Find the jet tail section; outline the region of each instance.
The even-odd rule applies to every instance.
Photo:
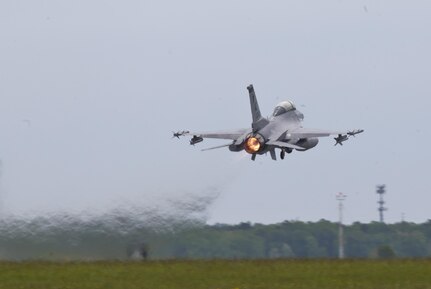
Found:
[[[249,85],[247,88],[249,92],[250,101],[252,117],[253,119],[253,123],[258,121],[261,117],[262,118],[258,103],[253,86],[254,85]]]
[[[247,88],[249,92],[250,103],[251,107],[252,119],[253,120],[252,125],[253,131],[256,131],[264,127],[269,122],[264,118],[262,117],[256,96],[253,86],[254,85],[249,85]]]

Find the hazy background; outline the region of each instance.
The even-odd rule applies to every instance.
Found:
[[[345,222],[378,220],[375,185],[385,183],[388,190],[386,219],[390,222],[400,222],[403,213],[407,221],[422,222],[430,218],[430,145],[431,1],[132,1],[0,1],[0,210],[2,215],[43,215],[60,212],[100,214],[118,208],[150,208],[154,211],[172,210],[196,198],[200,206],[198,212],[209,223],[234,223],[245,221],[268,223],[294,219],[309,221],[337,218],[335,194],[340,191],[347,194]],[[226,148],[202,153],[201,148],[227,143],[223,141],[207,140],[193,148],[186,140],[171,139],[172,131],[185,129],[201,131],[248,127],[251,119],[246,85],[254,84],[262,113],[269,116],[277,102],[290,98],[305,115],[305,125],[313,128],[342,129],[364,128],[365,133],[335,148],[332,139],[323,139],[316,148],[305,153],[294,152],[283,161],[273,162],[268,155],[251,162],[248,155],[231,153]]]

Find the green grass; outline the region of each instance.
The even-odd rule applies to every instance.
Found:
[[[160,261],[138,262],[65,262],[61,263],[47,262],[0,262],[0,289],[42,288],[47,289],[80,288],[78,289],[109,288],[129,289],[136,288],[170,288],[193,289],[201,288],[210,289],[285,288],[346,289],[350,288],[403,289],[431,288],[431,260],[390,260],[386,261],[370,260],[277,260],[236,261],[217,260],[213,261]]]

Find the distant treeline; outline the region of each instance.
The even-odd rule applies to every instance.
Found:
[[[30,220],[6,219],[0,220],[0,259],[14,260],[31,259],[59,259],[63,260],[84,259],[90,260],[99,259],[125,259],[129,258],[170,259],[175,258],[208,259],[220,258],[233,259],[282,258],[336,258],[338,254],[338,224],[324,220],[313,222],[287,221],[270,225],[243,223],[236,225],[206,225],[196,220],[177,221],[179,219],[166,219],[147,226],[145,220],[119,214],[103,216],[97,219],[81,219],[71,216],[63,216],[56,218],[40,217]],[[350,258],[366,258],[427,257],[431,256],[431,220],[421,224],[404,222],[393,224],[386,224],[375,222],[366,224],[357,222],[344,227],[345,247],[345,257]]]
[[[282,223],[270,225],[243,223],[236,225],[216,225],[178,233],[176,237],[172,239],[168,246],[173,257],[182,258],[334,258],[338,257],[338,224],[324,220],[315,222],[286,221]],[[427,257],[431,256],[431,219],[427,222],[422,224],[403,222],[395,224],[386,224],[375,222],[366,224],[357,222],[344,227],[345,250],[345,256],[349,258],[362,258]]]

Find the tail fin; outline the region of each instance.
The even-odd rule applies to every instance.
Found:
[[[258,103],[255,92],[254,91],[253,85],[250,84],[247,88],[249,92],[250,103],[251,107],[252,119],[253,120],[252,127],[254,131],[258,130],[265,126],[268,122],[266,119],[262,118]]]
[[[247,88],[249,92],[250,103],[251,107],[251,111],[252,115],[253,123],[257,122],[260,118],[262,118],[258,103],[255,92],[253,86],[254,85],[249,85]]]

